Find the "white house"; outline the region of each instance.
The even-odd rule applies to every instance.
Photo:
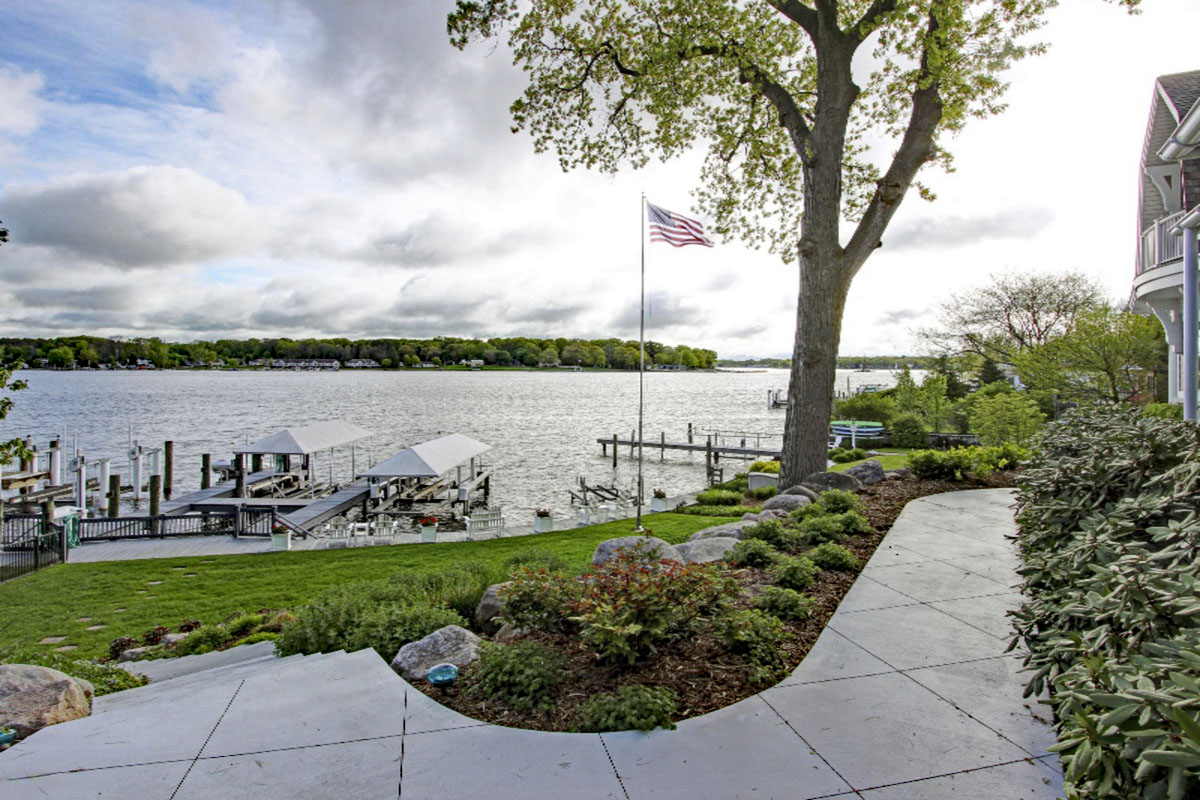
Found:
[[[1195,419],[1197,379],[1196,229],[1200,226],[1200,71],[1161,76],[1155,83],[1140,165],[1138,243],[1136,268],[1131,299],[1132,310],[1142,313],[1153,313],[1163,325],[1169,347],[1168,400],[1184,404],[1186,417]],[[1192,278],[1185,281],[1185,270]],[[1186,349],[1191,358],[1183,358]]]

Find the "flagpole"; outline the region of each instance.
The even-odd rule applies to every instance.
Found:
[[[635,532],[642,532],[642,508],[644,492],[643,487],[643,438],[645,349],[645,256],[646,229],[646,201],[644,191],[641,196],[641,274],[639,350],[640,354],[639,373],[638,443],[638,464],[636,494],[636,521]]]

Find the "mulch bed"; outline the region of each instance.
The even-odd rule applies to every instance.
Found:
[[[729,651],[714,635],[696,635],[667,643],[649,657],[632,665],[603,663],[577,640],[568,637],[537,633],[529,636],[553,645],[567,657],[566,678],[556,693],[553,711],[548,713],[515,711],[497,700],[477,697],[459,687],[469,685],[473,664],[463,668],[459,683],[446,690],[438,690],[421,680],[416,687],[445,705],[469,717],[499,725],[550,731],[569,731],[577,726],[581,707],[594,695],[614,691],[619,685],[636,684],[668,687],[675,692],[679,721],[725,707],[768,688],[768,684],[751,682],[745,658]],[[911,479],[888,480],[860,491],[867,504],[866,515],[876,531],[872,534],[852,536],[844,544],[865,564],[909,500],[934,494],[973,488],[1008,487],[1014,485],[1014,473],[995,473],[985,482],[970,483]],[[785,669],[779,674],[788,675],[808,653],[854,581],[858,572],[825,571],[819,574],[815,583],[804,592],[816,603],[813,613],[806,620],[783,623],[793,637],[787,642]],[[734,572],[744,589],[734,606],[747,607],[768,579],[765,570],[747,568]]]

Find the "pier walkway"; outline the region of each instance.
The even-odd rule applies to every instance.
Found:
[[[716,460],[721,456],[779,458],[781,452],[780,448],[769,448],[738,446],[710,443],[696,443],[643,440],[644,452],[651,453],[657,451],[664,454],[666,450],[706,453],[710,452]],[[609,445],[615,448],[630,447],[635,456],[638,444],[636,440],[608,437],[595,440],[602,445],[602,455],[607,457]]]
[[[1055,739],[1036,700],[1024,700],[1020,656],[1005,652],[1009,626],[1004,613],[1018,603],[1015,549],[1005,537],[1015,531],[1008,490],[973,490],[923,498],[908,505],[842,603],[807,658],[780,684],[726,708],[681,722],[675,731],[573,734],[526,731],[482,723],[445,708],[395,675],[372,651],[272,660],[249,650],[242,664],[224,664],[97,699],[92,717],[46,728],[0,755],[0,795],[6,799],[136,797],[146,800],[329,798],[574,798],[721,800],[738,797],[885,800],[943,800],[954,797],[1036,800],[1057,798],[1063,781],[1057,758],[1046,750]]]

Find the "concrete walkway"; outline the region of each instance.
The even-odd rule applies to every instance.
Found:
[[[459,716],[403,682],[372,651],[222,666],[99,699],[92,717],[43,730],[0,756],[0,797],[9,798],[326,798],[658,798],[848,798],[930,800],[953,797],[1024,800],[1057,798],[1062,776],[1046,748],[1054,739],[1042,711],[1023,700],[1018,658],[1004,653],[1008,631],[1004,612],[1015,605],[1015,554],[1005,536],[1014,532],[1008,491],[983,489],[916,500],[907,507],[804,662],[782,683],[726,709],[680,723],[678,731],[602,734],[563,734],[506,729]]]

